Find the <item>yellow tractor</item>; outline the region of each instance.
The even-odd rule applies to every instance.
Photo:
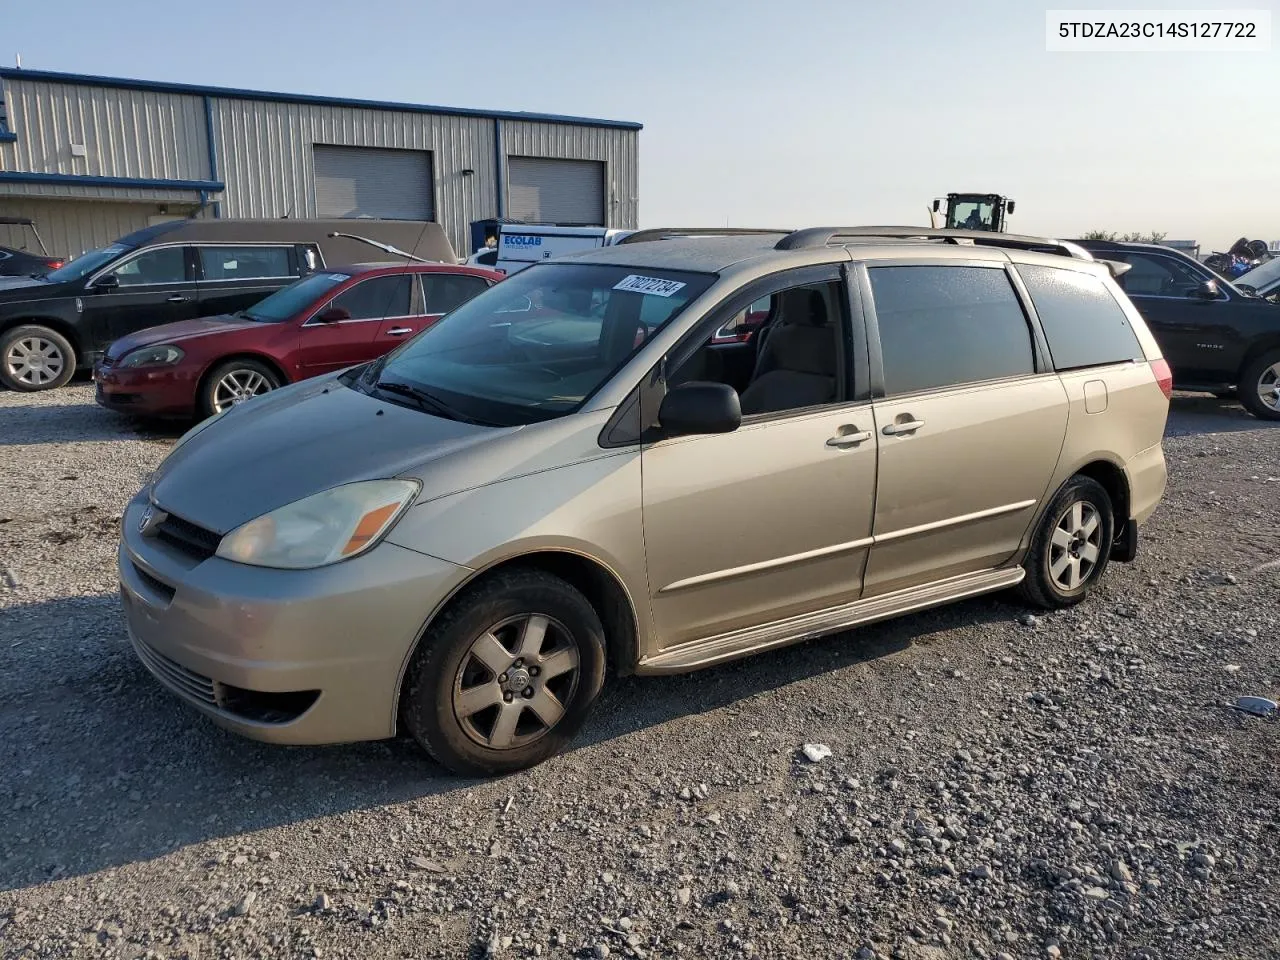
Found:
[[[933,199],[929,214],[931,227],[936,228],[981,230],[1005,233],[1005,215],[1014,213],[1015,201],[997,194],[965,193],[950,193],[944,198]],[[940,212],[945,202],[945,214],[939,224]]]

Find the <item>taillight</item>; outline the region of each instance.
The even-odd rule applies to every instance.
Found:
[[[1173,379],[1171,369],[1169,365],[1165,359],[1162,358],[1151,361],[1150,365],[1153,372],[1156,376],[1159,387],[1167,399],[1171,399]]]
[[[46,265],[51,269],[59,269],[65,265],[65,261],[59,260],[51,260],[46,262]]]

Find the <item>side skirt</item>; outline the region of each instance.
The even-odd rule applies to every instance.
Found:
[[[865,624],[1015,586],[1024,578],[1025,572],[1020,566],[976,572],[757,626],[695,640],[641,659],[635,672],[642,675],[668,674],[686,672]]]

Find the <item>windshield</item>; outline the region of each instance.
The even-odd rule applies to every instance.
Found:
[[[337,273],[316,274],[291,284],[273,293],[244,311],[243,315],[255,321],[274,323],[290,319],[349,278],[349,274]]]
[[[716,279],[713,275],[666,270],[570,263],[531,266],[482,293],[367,369],[355,385],[371,392],[377,380],[411,386],[466,418],[497,425],[515,425],[553,418],[574,411],[618,369],[654,331],[666,324]]]
[[[79,280],[130,250],[132,248],[119,244],[113,244],[107,247],[90,251],[71,261],[62,267],[45,275],[44,279],[56,283]]]
[[[1257,291],[1261,291],[1280,280],[1280,258],[1270,260],[1255,267],[1233,280],[1238,285],[1246,285]]]
[[[991,229],[993,225],[994,211],[994,206],[991,202],[957,201],[954,205],[949,226],[960,229]]]

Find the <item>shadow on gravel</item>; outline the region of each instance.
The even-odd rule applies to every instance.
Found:
[[[314,748],[259,744],[227,733],[163,690],[137,662],[127,641],[115,596],[76,597],[0,610],[0,811],[0,892],[153,858],[194,843],[452,792],[463,802],[478,781],[449,776],[406,738],[378,743]],[[579,746],[601,743],[682,717],[694,716],[824,673],[899,652],[941,629],[1010,620],[1012,609],[987,598],[817,640],[691,675],[614,680],[579,740]]]
[[[125,416],[90,403],[23,405],[0,405],[0,446],[107,442],[125,439],[171,441],[182,435],[192,425],[184,421],[150,421]]]
[[[1170,405],[1170,411],[1165,433],[1166,437],[1186,436],[1247,431],[1280,429],[1280,422],[1263,421],[1250,414],[1237,400],[1230,398],[1220,398],[1206,394],[1175,393]]]

